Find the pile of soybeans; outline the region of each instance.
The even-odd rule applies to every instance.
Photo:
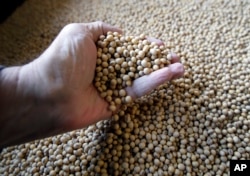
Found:
[[[229,175],[229,161],[233,159],[250,160],[250,2],[246,0],[237,1],[223,0],[201,0],[193,1],[183,0],[179,1],[151,0],[140,1],[132,0],[124,1],[92,0],[80,1],[82,0],[43,1],[27,0],[6,22],[0,25],[0,39],[1,47],[0,52],[1,64],[23,63],[37,56],[47,47],[63,26],[71,22],[88,22],[100,20],[122,28],[125,36],[151,36],[160,39],[165,43],[164,48],[167,64],[168,54],[173,52],[180,56],[181,63],[185,66],[185,73],[183,77],[163,84],[149,94],[131,102],[121,97],[119,103],[129,103],[122,108],[109,120],[105,120],[85,128],[59,135],[15,146],[4,148],[0,155],[0,175],[71,175],[130,176],[134,175],[161,176],[175,175],[192,176],[201,175],[206,176],[221,175],[225,176]],[[123,78],[124,74],[120,75],[121,84],[119,88],[133,84],[133,79],[141,75],[148,74],[155,69],[146,64],[150,72],[135,69],[131,79]],[[119,97],[119,93],[110,99],[111,105],[116,103],[115,98]],[[99,57],[98,63],[108,68],[110,64],[101,64],[103,60]],[[34,15],[30,16],[29,9],[34,9]],[[137,47],[140,54],[144,47]]]

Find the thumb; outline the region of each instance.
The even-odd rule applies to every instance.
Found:
[[[131,96],[133,99],[138,98],[145,95],[165,82],[168,81],[182,77],[184,73],[184,68],[182,64],[180,63],[176,63],[169,65],[169,66],[153,72],[151,74],[143,76],[139,78],[134,81],[132,86],[126,88],[127,94]]]

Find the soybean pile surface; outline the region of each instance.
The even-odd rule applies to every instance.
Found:
[[[126,35],[139,36],[143,34],[161,39],[170,52],[175,52],[180,58],[185,67],[185,74],[183,78],[166,83],[113,116],[111,120],[101,121],[94,125],[78,130],[44,139],[3,149],[0,155],[0,175],[207,175],[229,175],[229,159],[250,159],[250,14],[250,2],[246,0],[236,1],[205,0],[191,1],[185,0],[179,1],[169,0],[140,1],[130,0],[126,1],[70,0],[53,1],[47,0],[42,1],[28,0],[6,21],[0,25],[0,58],[1,64],[12,65],[26,63],[40,55],[54,39],[64,25],[73,22],[90,22],[100,20],[121,27]]]

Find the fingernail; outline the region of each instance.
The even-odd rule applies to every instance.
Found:
[[[146,37],[148,41],[153,42],[154,42],[158,45],[164,45],[163,41],[159,39],[157,39],[153,37]]]
[[[176,63],[169,66],[169,67],[171,70],[173,74],[173,79],[176,79],[182,77],[184,73],[184,66],[180,63]]]

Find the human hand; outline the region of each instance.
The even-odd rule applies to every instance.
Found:
[[[30,85],[27,94],[33,93],[39,99],[45,100],[54,106],[53,115],[64,127],[65,131],[81,128],[101,120],[111,117],[111,111],[108,110],[108,103],[100,97],[98,92],[92,83],[94,78],[97,52],[95,43],[100,35],[105,34],[109,31],[116,31],[121,33],[121,30],[117,28],[101,22],[96,22],[92,23],[70,24],[63,28],[51,45],[40,57],[29,64],[22,70],[21,75],[23,85]],[[140,97],[146,94],[161,84],[165,82],[182,76],[184,71],[182,64],[179,63],[179,58],[175,55],[173,55],[173,64],[167,67],[156,71],[150,74],[139,78],[134,81],[132,86],[126,88],[128,95],[134,98]],[[152,38],[148,38],[149,41],[153,41],[159,44],[163,42]]]

